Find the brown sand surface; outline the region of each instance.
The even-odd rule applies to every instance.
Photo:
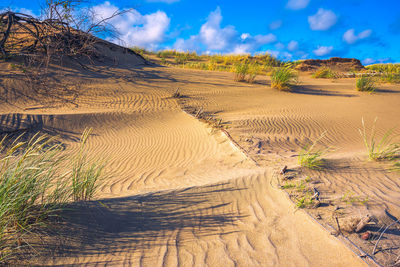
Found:
[[[269,80],[258,78],[255,84],[233,82],[232,74],[147,66],[135,69],[108,69],[106,74],[86,75],[74,72],[72,76],[85,81],[80,95],[71,104],[48,105],[40,101],[17,98],[0,104],[2,127],[9,129],[20,129],[33,124],[43,131],[61,136],[67,144],[67,152],[77,149],[77,138],[85,127],[93,127],[93,135],[89,140],[89,152],[108,159],[107,172],[110,176],[102,187],[98,196],[100,202],[95,201],[71,212],[64,229],[48,241],[54,243],[54,253],[46,255],[38,260],[38,265],[131,266],[343,266],[360,266],[366,264],[344,244],[319,225],[301,210],[296,211],[294,205],[277,184],[274,170],[284,165],[295,166],[299,147],[305,138],[315,138],[327,130],[325,144],[337,147],[330,157],[332,167],[328,171],[311,173],[323,181],[322,193],[341,194],[346,190],[369,196],[396,216],[400,216],[400,192],[398,175],[384,171],[381,165],[366,163],[364,148],[357,130],[361,124],[361,116],[370,122],[377,116],[382,129],[390,128],[399,123],[400,91],[399,87],[383,85],[382,90],[372,95],[355,92],[353,79],[332,80],[317,80],[304,76],[293,93],[278,92],[269,88]],[[226,134],[182,111],[200,107],[225,123],[227,131],[243,150],[234,144]],[[185,97],[175,99],[170,97],[178,87]]]

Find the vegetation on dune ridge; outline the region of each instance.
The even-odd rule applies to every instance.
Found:
[[[339,78],[339,74],[336,72],[334,72],[331,68],[325,67],[321,67],[323,68],[319,68],[315,73],[313,73],[312,77],[315,78],[323,78],[334,79]]]
[[[382,82],[391,83],[400,83],[400,64],[375,64],[367,66],[366,65],[367,70],[371,71],[374,73],[378,74]]]
[[[175,66],[185,68],[205,70],[218,71],[237,72],[239,67],[243,69],[238,72],[246,71],[245,77],[248,75],[248,78],[239,80],[253,82],[256,74],[267,74],[275,67],[283,66],[284,62],[279,60],[267,53],[252,56],[248,54],[228,54],[224,55],[220,54],[206,55],[199,55],[195,52],[180,52],[176,50],[164,50],[156,52],[148,51],[142,48],[134,47],[131,49],[145,57],[146,59],[155,61],[160,64],[168,66]],[[241,77],[234,77],[236,79]]]
[[[12,259],[18,250],[24,247],[29,248],[30,246],[27,235],[32,235],[35,229],[48,226],[51,218],[56,217],[69,201],[76,201],[89,200],[94,197],[103,176],[104,164],[97,160],[89,159],[86,153],[86,143],[91,131],[86,129],[82,136],[78,154],[66,155],[62,153],[63,147],[52,138],[37,134],[27,141],[22,141],[22,135],[6,146],[6,137],[1,141],[0,174],[0,263],[4,263]],[[72,164],[72,169],[68,170]]]
[[[286,64],[285,66],[276,68],[272,71],[271,76],[271,87],[282,91],[290,91],[291,87],[292,86],[297,83],[298,83],[298,74],[294,71],[292,67],[293,67],[292,64]]]

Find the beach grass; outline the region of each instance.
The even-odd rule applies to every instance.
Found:
[[[374,121],[369,134],[367,134],[366,126],[363,117],[362,120],[362,127],[359,131],[364,143],[364,145],[367,151],[368,158],[375,161],[386,160],[390,160],[394,159],[400,155],[400,143],[394,140],[399,136],[394,133],[394,128],[387,130],[380,139],[377,138],[376,127],[377,117]]]

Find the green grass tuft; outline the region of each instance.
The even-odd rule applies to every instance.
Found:
[[[245,62],[246,63],[239,63],[235,64],[234,69],[234,80],[240,82],[245,81],[246,76],[248,73],[249,68],[249,64]]]
[[[400,155],[400,143],[394,140],[399,136],[394,134],[394,128],[388,130],[384,134],[380,140],[375,140],[377,139],[376,134],[376,126],[377,118],[375,119],[369,135],[367,134],[364,120],[362,117],[362,129],[359,129],[359,133],[363,139],[365,147],[366,147],[369,159],[377,161],[382,160],[390,160],[394,159]]]
[[[321,139],[325,137],[326,132],[324,132],[318,139],[311,143],[304,146],[300,151],[298,159],[298,162],[301,166],[316,170],[321,169],[322,169],[324,165],[324,161],[322,157],[324,155],[328,152],[328,148],[321,149],[317,149],[316,147],[318,143]]]
[[[321,67],[323,68],[319,68],[312,76],[314,78],[323,78],[334,79],[339,78],[339,74],[331,69],[327,67]]]
[[[72,181],[72,192],[74,201],[88,201],[92,199],[99,185],[99,181],[102,176],[104,167],[104,163],[96,160],[89,160],[87,155],[86,146],[87,140],[91,132],[91,129],[86,129],[82,135],[80,145],[79,153],[72,158],[72,165],[73,167],[71,175]]]
[[[280,90],[285,91],[290,90],[291,86],[297,83],[298,81],[298,76],[296,72],[293,69],[291,64],[288,64],[282,67],[279,67],[273,70],[271,76],[271,87]]]
[[[373,77],[367,77],[363,76],[359,78],[358,78],[356,82],[356,88],[358,91],[369,92],[373,92],[376,90],[375,81]]]
[[[104,165],[87,159],[86,142],[91,130],[85,130],[82,136],[80,149],[78,155],[66,156],[63,152],[63,147],[53,139],[46,136],[35,135],[28,141],[22,141],[22,135],[9,145],[5,145],[6,137],[0,143],[0,263],[4,263],[11,259],[22,243],[30,246],[24,238],[28,234],[35,228],[48,226],[49,219],[56,216],[70,200],[88,200],[93,197],[99,184],[99,179],[102,175]],[[72,171],[66,171],[72,162]]]

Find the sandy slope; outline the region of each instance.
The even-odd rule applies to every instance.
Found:
[[[327,143],[343,148],[337,156],[357,163],[363,161],[362,146],[356,131],[362,116],[370,118],[378,115],[383,126],[394,126],[398,110],[399,90],[391,88],[374,96],[357,94],[351,87],[352,81],[332,83],[328,81],[303,81],[312,83],[304,93],[292,94],[276,92],[266,86],[267,81],[261,79],[259,84],[251,85],[233,82],[231,74],[151,67],[133,71],[117,69],[118,77],[105,79],[97,76],[89,77],[82,93],[75,101],[76,105],[65,105],[60,107],[40,106],[33,102],[4,103],[0,107],[2,126],[22,128],[33,123],[46,132],[59,134],[68,145],[68,152],[77,148],[76,138],[85,127],[92,127],[94,135],[88,142],[91,154],[107,158],[110,177],[102,188],[99,196],[102,204],[94,202],[70,214],[67,218],[68,222],[55,238],[48,240],[61,247],[37,263],[64,266],[70,264],[128,266],[303,266],[309,265],[364,265],[350,250],[301,211],[295,212],[294,206],[277,186],[272,174],[277,163],[295,154],[304,137],[314,138],[327,129]],[[368,166],[361,168],[322,174],[321,178],[332,191],[349,184],[354,191],[371,195],[378,200],[384,200],[391,212],[399,214],[399,186],[392,174],[385,174]],[[223,134],[182,111],[176,99],[170,97],[178,86],[186,96],[182,105],[202,107],[230,123],[229,132],[261,166],[257,166]],[[133,74],[137,77],[132,80],[120,79]]]

